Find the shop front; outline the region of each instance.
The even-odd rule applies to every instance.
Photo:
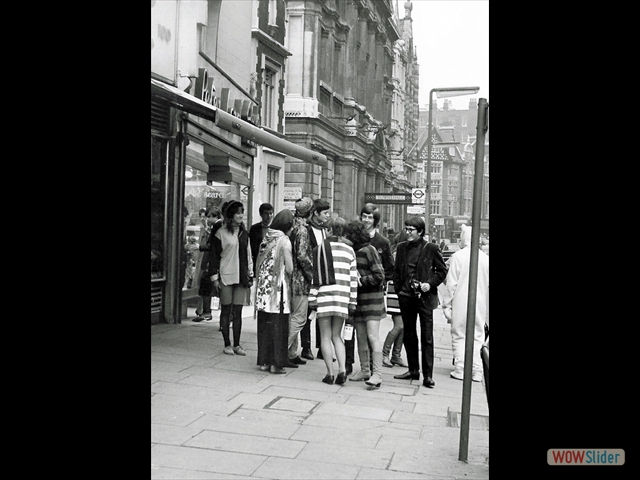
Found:
[[[298,159],[326,165],[326,156],[287,141],[263,130],[231,111],[225,111],[152,76],[151,83],[152,117],[151,121],[152,151],[151,171],[152,181],[151,195],[152,293],[151,306],[153,323],[180,323],[187,313],[187,306],[197,304],[197,284],[194,280],[202,222],[200,211],[233,200],[241,201],[245,206],[245,213],[252,210],[253,165],[257,154],[256,143]]]

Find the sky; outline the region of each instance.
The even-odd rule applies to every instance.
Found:
[[[420,106],[426,108],[429,102],[429,92],[433,88],[478,86],[480,90],[474,95],[454,97],[449,98],[454,109],[467,109],[471,98],[485,98],[489,101],[489,0],[412,0],[413,38],[420,67],[419,100]],[[398,0],[399,14],[400,18],[404,17],[404,0]],[[444,99],[438,99],[434,93],[434,102],[438,101],[438,108],[442,107]]]

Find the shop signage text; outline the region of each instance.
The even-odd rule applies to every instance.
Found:
[[[234,106],[231,105],[230,92],[230,88],[221,88],[220,97],[214,94],[216,90],[213,78],[208,72],[206,68],[199,68],[197,77],[195,83],[195,87],[194,96],[199,99],[220,109],[236,117],[254,124],[256,123],[251,114],[251,101],[247,99],[243,100],[239,99],[234,100]]]

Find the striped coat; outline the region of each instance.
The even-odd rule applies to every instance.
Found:
[[[321,285],[323,286],[312,285],[309,295],[309,307],[313,308],[317,306],[317,317],[319,318],[335,316],[336,317],[348,318],[349,314],[348,308],[349,304],[356,305],[357,298],[358,278],[356,255],[354,251],[350,246],[340,242],[330,241],[331,253],[333,257],[333,262],[336,284],[332,285]]]
[[[383,289],[385,277],[384,270],[380,256],[376,248],[372,244],[368,244],[360,248],[356,253],[356,260],[361,286],[358,287],[357,304],[356,311],[353,320],[355,322],[363,322],[373,320],[379,320],[386,318],[386,314],[384,302],[384,293]]]

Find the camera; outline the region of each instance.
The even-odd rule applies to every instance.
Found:
[[[414,279],[413,278],[410,282],[411,289],[412,289],[414,294],[419,298],[421,297],[421,292],[422,294],[420,287],[420,282]]]

